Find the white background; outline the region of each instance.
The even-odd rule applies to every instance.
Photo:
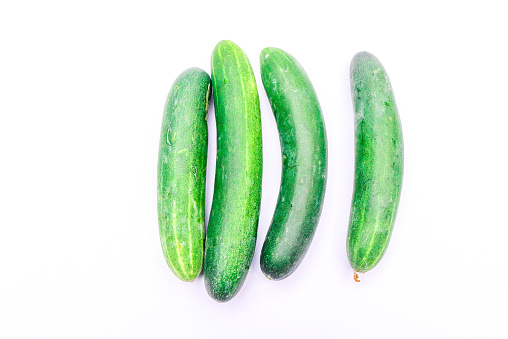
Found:
[[[507,292],[508,193],[506,150],[508,60],[506,11],[501,8],[503,1],[305,1],[233,1],[1,1],[0,10],[0,338],[473,338],[506,338]],[[224,38],[236,42],[249,56],[258,81],[263,125],[264,159],[263,196],[256,252],[245,285],[232,301],[219,305],[206,294],[202,275],[193,283],[180,282],[165,264],[159,242],[156,209],[156,169],[162,109],[173,80],[186,68],[197,66],[209,72],[210,56],[215,45]],[[280,149],[275,122],[260,80],[258,54],[266,46],[280,47],[295,56],[307,71],[319,96],[327,128],[329,151],[328,185],[321,221],[310,250],[298,270],[287,279],[276,283],[265,278],[259,268],[259,253],[275,207],[280,180]],[[380,264],[355,284],[346,256],[345,245],[353,178],[353,117],[348,74],[350,59],[361,49],[377,55],[391,78],[403,126],[405,146],[405,176],[398,216],[389,249]],[[215,118],[210,110],[207,216],[212,198],[215,151]]]

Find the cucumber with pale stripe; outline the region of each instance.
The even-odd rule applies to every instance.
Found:
[[[259,100],[255,78],[250,64],[245,54],[237,45],[230,41],[220,41],[212,53],[212,83],[214,98],[217,134],[217,153],[214,192],[205,246],[204,275],[206,289],[210,296],[217,301],[222,302],[228,301],[237,294],[244,282],[253,257],[256,242],[261,196],[262,166],[262,138]]]
[[[390,81],[384,68],[375,56],[367,52],[360,52],[354,56],[350,68],[351,93],[353,102],[355,117],[355,175],[349,227],[347,239],[347,252],[350,264],[354,270],[355,281],[358,277],[357,272],[365,272],[370,270],[379,263],[387,248],[390,239],[398,208],[402,184],[403,172],[403,142],[401,125]]]
[[[160,237],[164,256],[169,267],[177,277],[184,281],[193,281],[202,271],[204,246],[204,231],[205,184],[206,174],[208,137],[207,122],[207,115],[211,89],[210,76],[204,71],[197,68],[192,68],[183,72],[175,81],[166,100],[161,131],[159,148],[157,193],[159,229]]]
[[[272,221],[261,252],[260,263],[262,271],[269,279],[276,280],[284,279],[294,272],[303,259],[310,245],[319,221],[325,193],[327,165],[327,147],[325,126],[317,96],[313,87],[304,70],[295,58],[283,50],[276,48],[265,48],[261,53],[260,60],[262,81],[276,120],[280,139],[282,155],[282,177],[278,200]]]

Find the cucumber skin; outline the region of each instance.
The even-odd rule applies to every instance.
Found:
[[[160,238],[164,256],[169,267],[178,278],[184,281],[193,281],[200,273],[203,265],[204,235],[205,188],[208,138],[207,117],[211,86],[209,74],[198,68],[191,68],[181,73],[174,83],[168,95],[165,105],[160,140],[158,166],[158,214]]]
[[[347,252],[350,264],[356,272],[365,272],[371,270],[381,259],[387,248],[393,228],[399,203],[403,176],[403,142],[401,125],[390,82],[385,70],[376,57],[367,52],[360,52],[355,55],[351,63],[350,74],[352,96],[355,115],[355,177],[348,235],[347,240]]]
[[[262,142],[260,108],[256,83],[251,66],[244,52],[233,42],[225,40],[218,43],[212,54],[212,84],[213,88],[217,131],[217,156],[213,198],[205,245],[204,279],[207,291],[212,298],[220,302],[228,301],[236,295],[245,281],[253,256],[256,242],[261,196],[262,170]]]
[[[284,51],[276,48],[264,48],[260,57],[262,81],[276,119],[281,144],[282,158],[282,177],[278,200],[271,225],[262,248],[260,262],[263,273],[271,280],[281,280],[293,273],[302,261],[310,245],[320,218],[325,193],[327,170],[327,150],[326,131],[319,103],[313,87],[304,70],[295,58]]]

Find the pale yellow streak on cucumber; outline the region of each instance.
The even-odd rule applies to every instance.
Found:
[[[242,95],[244,107],[244,111],[248,113],[248,106],[247,99],[251,99],[246,96],[245,87],[242,74],[243,73],[239,58],[235,48],[232,48],[238,68],[240,74],[239,78],[242,91]],[[244,183],[249,184],[251,183],[248,180],[248,175],[250,167],[248,152],[249,148],[249,138],[246,138],[244,157],[243,161],[244,160],[246,165],[246,169],[244,173]],[[245,124],[244,129],[245,133],[249,133],[248,126],[248,116],[244,121]],[[245,216],[247,213],[247,204],[243,204],[243,215]],[[244,62],[247,67],[249,63],[244,53],[240,53],[245,60]]]
[[[176,249],[179,264],[180,268],[181,268],[179,273],[183,273],[181,274],[183,275],[185,265],[184,265],[182,257],[181,247],[180,242],[177,236],[176,225],[176,213],[172,213],[173,218],[173,222],[172,222],[174,238],[175,238],[175,243],[177,244]],[[176,206],[176,200],[174,200],[173,203],[173,211],[177,211]],[[185,274],[185,278],[188,279],[188,278]]]
[[[363,256],[362,265],[363,266],[368,258],[369,258],[370,252],[372,251],[374,242],[377,238],[377,231],[379,227],[377,226],[379,225],[376,221],[376,227],[375,231],[371,237],[368,247],[367,247],[368,249]]]
[[[218,48],[217,49],[218,55],[220,59],[222,59],[222,55],[220,47]]]
[[[376,227],[375,231],[371,237],[370,241],[368,245],[368,249],[363,256],[362,265],[363,266],[368,259],[370,254],[375,246],[373,246],[374,242],[379,238],[377,236],[380,222],[379,221],[379,217],[378,217],[375,223]],[[380,248],[385,248],[386,251],[386,244],[387,244],[390,237],[384,237],[384,243],[382,247]],[[376,258],[375,262],[378,262],[379,258],[383,256],[384,255],[384,251],[380,252],[379,252],[377,257]],[[384,177],[386,178],[388,175],[385,174]],[[388,171],[385,168],[384,172]]]
[[[187,225],[189,240],[189,248],[188,250],[190,254],[190,270],[191,270],[190,274],[193,275],[194,266],[193,261],[194,258],[192,248],[193,243],[192,242],[191,225],[191,221],[193,218],[189,217],[194,215],[191,213],[190,209],[192,197],[190,196],[190,192],[188,192],[188,196],[187,217],[188,215],[187,221]],[[194,176],[192,172],[193,171],[189,171],[190,176],[188,181],[192,182],[192,177]]]
[[[168,238],[169,237],[165,237],[163,241],[162,240],[163,249],[165,254],[168,253],[168,245],[167,247],[168,241],[167,242]],[[170,267],[175,267],[176,269],[176,264],[173,262],[172,257],[171,255],[165,255],[166,260],[170,262],[167,263],[170,264]]]

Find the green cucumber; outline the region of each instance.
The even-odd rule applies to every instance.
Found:
[[[217,156],[213,198],[205,245],[204,275],[206,290],[212,298],[220,302],[228,301],[236,295],[244,282],[253,257],[256,242],[261,196],[262,168],[262,138],[259,100],[255,78],[250,64],[245,54],[237,45],[230,41],[220,41],[214,50],[211,63],[217,133]]]
[[[360,52],[353,57],[350,69],[351,91],[355,115],[355,177],[347,242],[347,252],[350,264],[354,270],[354,278],[358,281],[357,272],[367,272],[377,265],[386,251],[392,232],[399,203],[403,176],[403,142],[401,125],[391,85],[385,70],[376,57],[367,52]]]
[[[203,263],[204,241],[204,231],[205,184],[206,174],[208,135],[207,124],[207,115],[211,88],[209,75],[204,71],[198,68],[192,68],[183,72],[175,81],[170,91],[165,105],[160,140],[158,166],[158,184],[157,188],[158,214],[160,237],[164,256],[169,267],[177,277],[184,281],[193,281],[201,271]]]
[[[327,165],[327,144],[325,127],[320,106],[315,91],[304,70],[294,57],[282,50],[275,48],[264,48],[260,57],[262,81],[277,123],[282,151],[282,177],[278,200],[271,225],[262,248],[260,262],[262,271],[269,279],[278,280],[285,278],[294,272],[303,259],[313,238],[320,216],[325,193]]]

